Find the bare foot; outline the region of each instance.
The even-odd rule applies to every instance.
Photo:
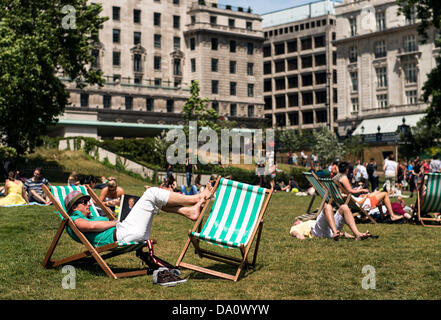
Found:
[[[403,218],[403,216],[393,215],[391,215],[391,221],[395,221],[399,220]]]
[[[354,239],[357,240],[364,240],[372,236],[371,235],[368,230],[367,232],[366,230],[366,232],[361,234]]]
[[[211,184],[212,183],[207,183],[207,184],[203,191],[199,193],[201,201],[202,200],[208,200],[211,194],[213,188]]]
[[[195,221],[197,220],[201,212],[203,204],[206,202],[204,201],[206,200],[202,199],[194,205],[190,207],[186,207],[187,213],[186,215],[190,220]]]

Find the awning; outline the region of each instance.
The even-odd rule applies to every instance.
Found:
[[[363,120],[357,127],[351,135],[365,135],[374,134],[378,133],[378,127],[380,127],[380,133],[392,133],[397,131],[398,127],[403,124],[403,119],[405,120],[405,124],[411,127],[415,127],[418,121],[425,116],[425,113],[419,113],[421,114],[416,114],[401,116],[395,116],[378,118],[368,119]]]

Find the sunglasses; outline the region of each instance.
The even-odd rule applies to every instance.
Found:
[[[77,200],[76,205],[77,205],[81,204],[86,205],[89,203],[89,200],[85,199],[82,200],[78,201]]]

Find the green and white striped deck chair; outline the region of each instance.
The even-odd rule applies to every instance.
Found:
[[[208,201],[202,210],[201,214],[193,229],[189,231],[189,238],[177,262],[177,266],[181,266],[189,269],[235,281],[237,281],[243,268],[255,265],[263,224],[263,217],[272,194],[272,188],[271,190],[219,177],[212,192],[216,192],[214,202],[211,207],[211,211],[201,230],[201,226],[204,214],[209,204]],[[234,275],[220,272],[183,262],[182,261],[191,241],[194,246],[199,256],[234,265],[238,267]],[[201,243],[207,243],[224,248],[240,250],[242,257],[240,258],[225,255],[205,249],[201,248]],[[248,264],[247,257],[256,234],[257,236],[252,264]]]
[[[315,219],[320,213],[323,209],[324,204],[330,200],[327,191],[318,179],[318,177],[312,172],[303,172],[304,176],[315,190],[315,192],[311,199],[306,213],[300,216],[296,217],[296,220],[306,221],[308,220]],[[320,205],[316,212],[311,212],[312,206],[316,197],[317,194],[322,200]]]
[[[434,213],[436,212],[441,213],[441,173],[426,173],[423,181],[420,185],[417,195],[417,202],[416,206],[418,213],[418,219],[423,226],[430,227],[441,227],[440,220],[436,218],[428,216],[430,213]],[[437,223],[435,224],[428,224],[424,222]]]
[[[55,267],[83,259],[92,257],[100,266],[108,276],[115,279],[124,277],[142,275],[147,274],[148,269],[141,269],[133,271],[114,273],[104,260],[115,256],[141,249],[146,246],[152,247],[154,241],[150,240],[140,243],[136,242],[128,243],[117,242],[99,247],[93,247],[81,231],[76,226],[66,211],[64,200],[65,196],[72,191],[77,190],[92,197],[100,206],[107,215],[110,221],[115,219],[111,212],[99,199],[89,186],[52,186],[48,187],[43,184],[43,189],[55,206],[62,221],[43,261],[43,267],[47,268],[51,267]],[[55,261],[51,260],[52,255],[64,230],[66,230],[72,239],[83,244],[87,250],[79,254]],[[98,211],[92,201],[91,208],[91,216],[99,216]]]
[[[329,203],[332,204],[335,209],[337,209],[344,204],[348,205],[352,212],[355,217],[359,212],[363,213],[372,222],[376,225],[376,221],[362,208],[361,208],[351,196],[349,192],[345,189],[343,185],[337,181],[336,181],[331,178],[319,178],[319,180],[323,185],[328,192],[330,199]]]

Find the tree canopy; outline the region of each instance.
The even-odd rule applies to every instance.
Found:
[[[0,2],[0,140],[2,144],[16,149],[19,154],[33,149],[39,141],[39,137],[45,134],[48,126],[56,122],[56,117],[63,113],[69,97],[64,84],[59,78],[60,74],[70,79],[80,87],[86,84],[103,84],[101,72],[88,68],[94,59],[91,53],[94,43],[98,38],[98,32],[106,18],[98,16],[103,8],[98,4],[87,4],[87,0],[38,0],[12,0]]]

